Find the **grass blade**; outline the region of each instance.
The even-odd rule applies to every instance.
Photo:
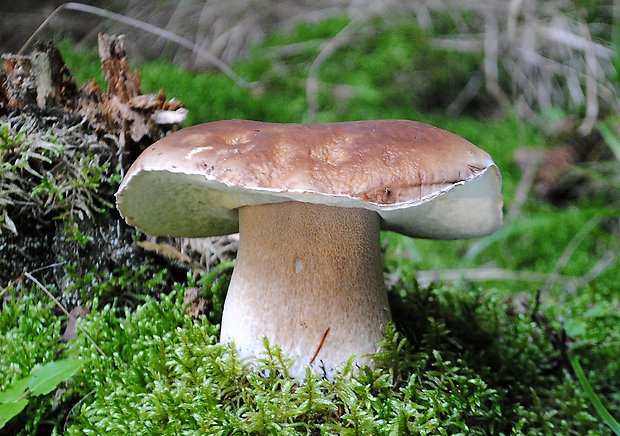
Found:
[[[568,353],[568,358],[573,369],[581,385],[592,404],[601,418],[610,429],[618,436],[620,436],[620,425],[605,407],[599,397],[594,391],[580,364],[577,356],[572,353]]]
[[[615,132],[604,122],[597,123],[597,127],[603,138],[606,144],[607,144],[618,161],[620,161],[620,140]]]

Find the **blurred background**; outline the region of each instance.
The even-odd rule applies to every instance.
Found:
[[[342,49],[358,47],[367,50],[389,29],[410,21],[411,44],[420,46],[418,51],[432,52],[429,58],[411,59],[411,78],[398,73],[394,78],[404,86],[415,84],[417,94],[434,87],[430,95],[424,95],[415,103],[423,109],[436,108],[453,116],[467,110],[476,110],[488,114],[508,107],[527,119],[538,119],[540,114],[563,110],[580,117],[578,128],[581,134],[590,133],[598,117],[617,111],[615,87],[617,57],[613,46],[618,38],[616,25],[620,7],[613,1],[581,1],[559,0],[548,1],[518,0],[499,2],[484,0],[455,1],[451,0],[325,1],[231,1],[219,0],[197,1],[191,0],[150,2],[138,0],[118,0],[88,4],[156,27],[155,34],[105,17],[79,11],[80,5],[70,5],[53,14],[63,1],[0,1],[0,50],[16,52],[46,19],[46,24],[37,35],[39,39],[67,37],[80,47],[95,47],[98,32],[123,33],[128,36],[127,50],[134,61],[168,60],[177,65],[197,71],[215,68],[213,58],[228,64],[246,58],[253,47],[273,33],[290,31],[298,23],[319,23],[336,16],[343,24],[328,42],[328,35],[308,35],[308,40],[289,42],[266,50],[263,54],[276,65],[319,48],[318,56],[309,67],[310,79],[314,80],[321,63]],[[397,65],[384,65],[387,70],[403,69],[404,56],[413,57],[419,53],[409,50],[396,57]],[[318,110],[316,95],[308,95],[309,112],[313,117]],[[460,62],[445,63],[431,56],[460,56]],[[187,48],[167,38],[165,32],[171,32],[183,38]],[[334,90],[346,98],[351,90],[345,85]],[[447,76],[438,84],[438,75]]]

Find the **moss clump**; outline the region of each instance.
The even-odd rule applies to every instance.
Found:
[[[21,227],[28,227],[28,222],[18,223],[21,216],[33,221],[52,220],[65,220],[73,222],[92,216],[110,206],[113,189],[120,181],[114,164],[115,150],[96,136],[87,132],[76,119],[47,117],[47,125],[42,117],[24,113],[0,118],[0,192],[2,199],[0,206],[0,214],[5,218],[2,227],[18,234]]]
[[[49,114],[45,117],[25,112],[20,114],[15,113],[0,118],[0,233],[0,244],[4,252],[0,262],[0,282],[6,283],[16,277],[18,273],[72,258],[87,257],[85,251],[92,247],[95,223],[102,213],[112,208],[114,190],[120,181],[115,149],[109,144],[101,140],[75,117]]]
[[[92,310],[80,324],[106,354],[101,356],[81,331],[68,344],[59,341],[65,323],[50,304],[40,303],[34,290],[13,290],[0,315],[0,326],[5,333],[0,340],[0,367],[11,368],[0,380],[1,390],[36,366],[60,358],[84,359],[83,369],[54,394],[38,397],[7,427],[18,435],[67,426],[70,434],[142,431],[169,434],[193,432],[306,433],[310,432],[380,434],[451,434],[455,433],[478,434],[498,433],[529,434],[604,434],[607,430],[596,416],[565,360],[565,344],[557,340],[561,333],[538,312],[516,313],[511,306],[475,289],[448,287],[421,289],[403,283],[390,294],[398,330],[389,327],[375,369],[345,366],[332,384],[311,373],[303,385],[287,376],[288,358],[266,342],[266,351],[253,367],[238,358],[232,349],[217,343],[218,327],[211,315],[221,312],[220,303],[210,314],[195,318],[189,315],[183,298],[187,288],[198,287],[214,301],[223,301],[228,274],[222,271],[177,286],[158,300],[149,298],[135,310],[121,309],[117,303],[102,305],[95,298]],[[584,362],[588,362],[589,350],[579,351]],[[595,375],[591,380],[596,387],[600,381]]]

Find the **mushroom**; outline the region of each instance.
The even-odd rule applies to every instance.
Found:
[[[414,121],[390,120],[313,124],[276,124],[232,119],[193,126],[171,134],[146,149],[128,171],[116,195],[118,208],[127,222],[150,235],[200,237],[240,233],[239,249],[223,312],[220,342],[233,342],[241,357],[255,356],[264,350],[264,336],[296,360],[288,374],[303,380],[307,365],[330,379],[337,367],[355,355],[358,365],[371,363],[369,355],[376,352],[387,322],[391,319],[383,277],[380,243],[380,228],[415,237],[452,239],[481,236],[495,231],[502,223],[501,175],[489,155],[469,142],[449,132]]]

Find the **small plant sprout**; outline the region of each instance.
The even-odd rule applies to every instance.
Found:
[[[358,366],[370,363],[369,355],[375,352],[391,317],[384,284],[380,243],[380,228],[416,237],[450,239],[480,236],[495,231],[502,223],[501,181],[499,171],[488,154],[454,134],[417,122],[400,120],[368,121],[321,124],[277,124],[235,120],[209,123],[180,130],[151,145],[132,165],[117,193],[117,206],[127,222],[148,234],[194,237],[221,235],[240,231],[239,251],[224,308],[220,341],[234,343],[242,358],[261,354],[264,336],[296,360],[289,372],[292,377],[304,379],[307,366],[331,379],[337,368],[355,355]]]

